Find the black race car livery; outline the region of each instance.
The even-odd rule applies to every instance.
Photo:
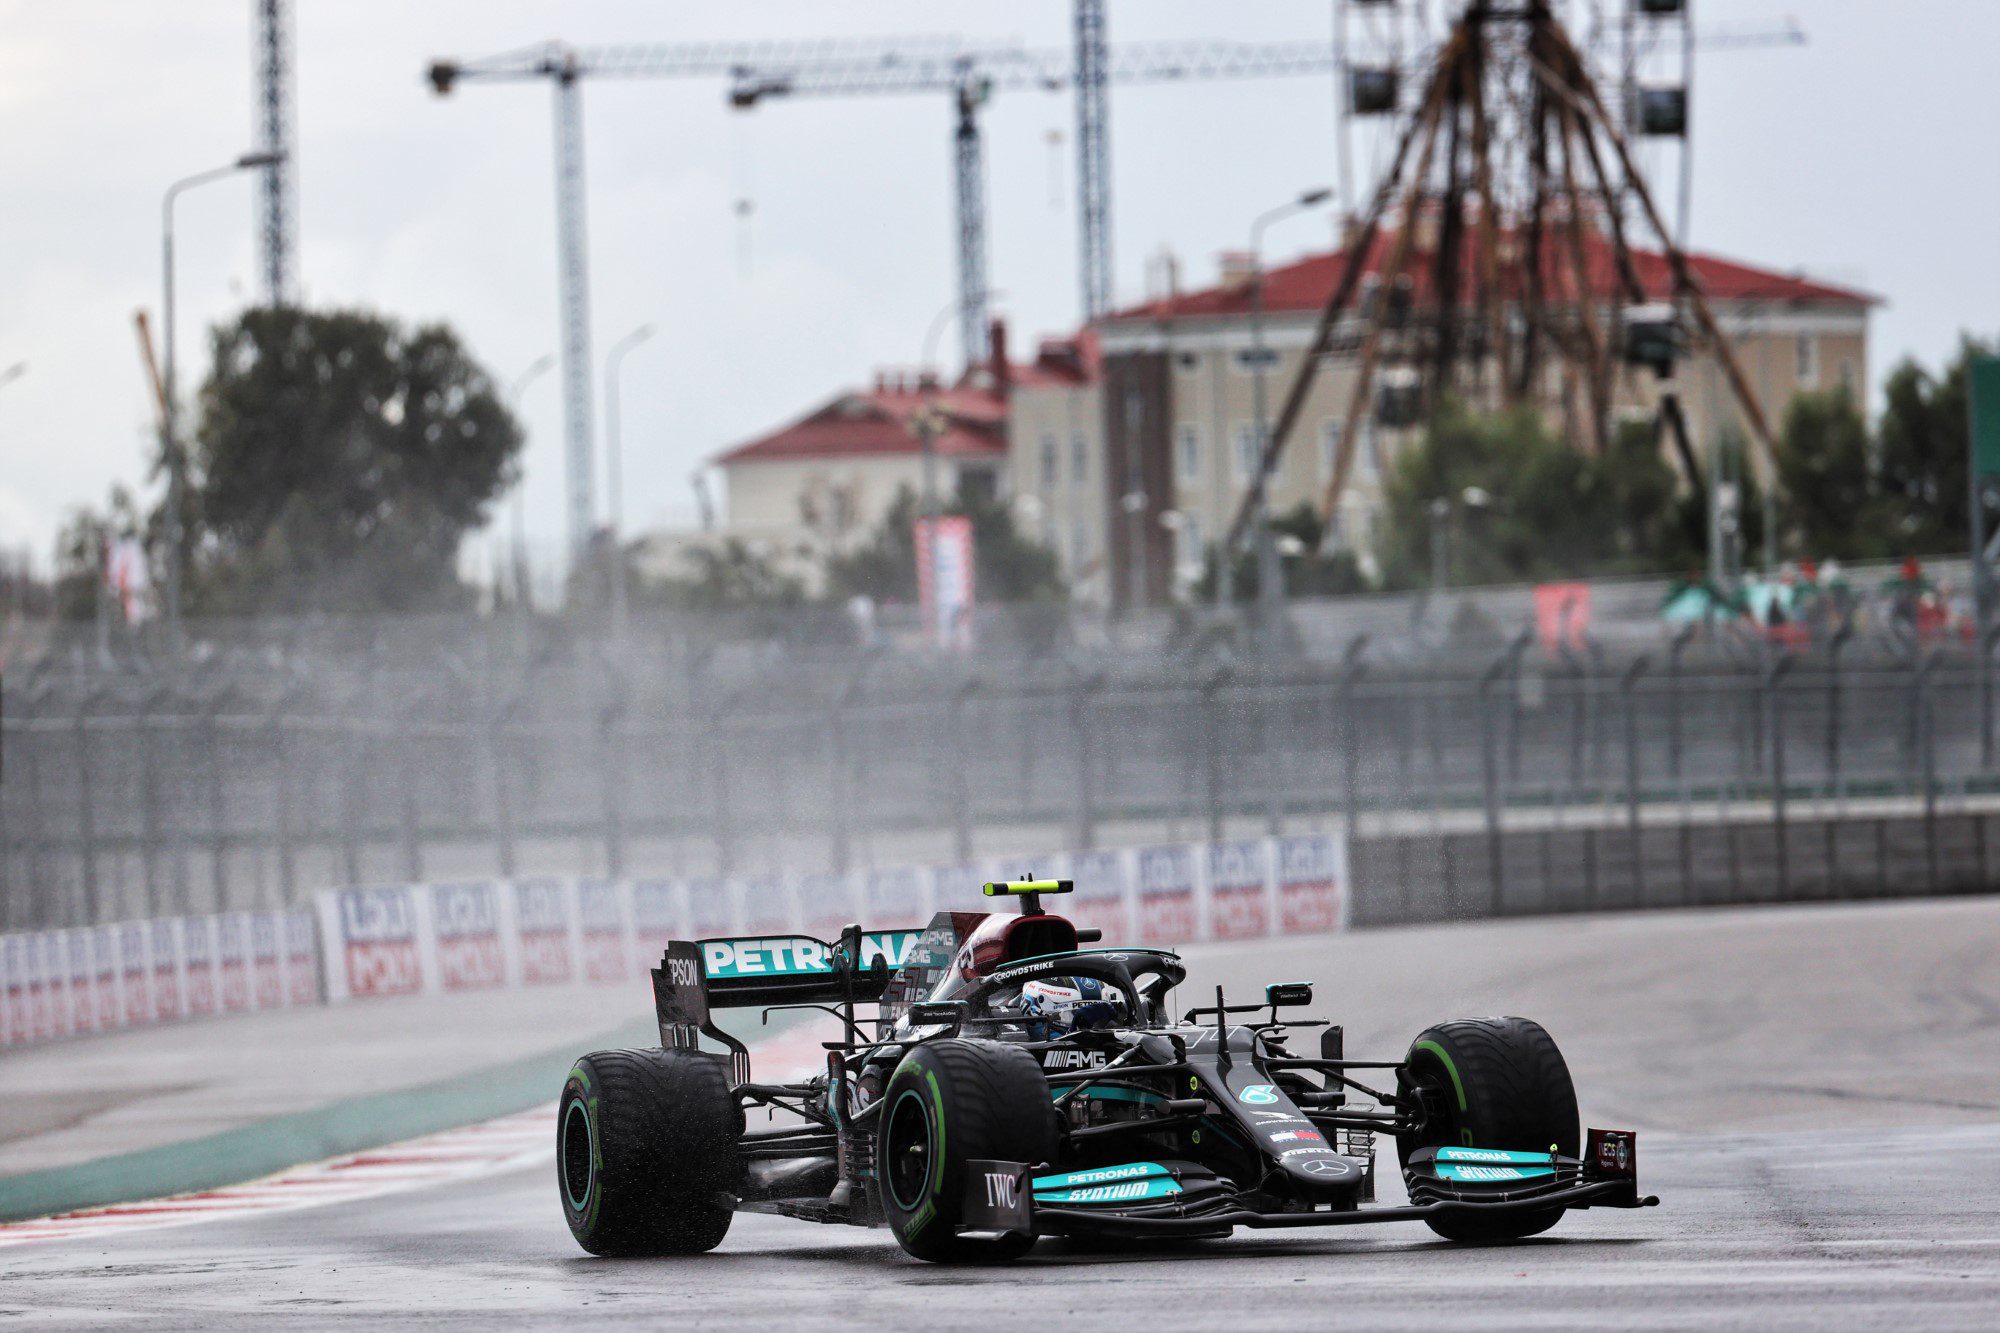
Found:
[[[1426,1028],[1400,1060],[1349,1059],[1340,1026],[1293,1015],[1313,998],[1307,984],[1271,984],[1258,1003],[1215,1002],[1172,1013],[1169,999],[1187,971],[1171,949],[1106,947],[1040,902],[1073,886],[1047,880],[985,885],[987,895],[1015,898],[1019,912],[941,912],[921,930],[845,931],[833,942],[795,936],[673,941],[653,974],[661,1047],[586,1055],[571,1072],[560,1109],[558,1174],[562,1204],[576,1239],[596,1254],[693,1253],[719,1244],[735,1211],[767,1212],[830,1223],[891,1227],[907,1252],[934,1262],[1015,1257],[1041,1236],[1224,1236],[1235,1228],[1304,1227],[1419,1219],[1450,1239],[1501,1241],[1544,1231],[1570,1209],[1641,1206],[1632,1132],[1592,1129],[1580,1135],[1574,1088],[1559,1051],[1541,1026],[1521,1018],[1463,1019]],[[821,1074],[794,1084],[756,1082],[747,1048],[713,1021],[728,1008],[821,1010],[841,1021]],[[1408,1204],[1376,1204],[1377,1140],[1392,1139]]]

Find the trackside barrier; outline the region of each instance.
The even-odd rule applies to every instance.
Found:
[[[0,935],[0,1047],[226,1014],[312,1005],[320,1002],[320,950],[312,911],[239,912]]]
[[[827,938],[851,920],[879,926],[918,925],[942,908],[983,911],[979,882],[1028,876],[1072,878],[1078,887],[1057,909],[1110,940],[1165,944],[1261,938],[1345,929],[1350,897],[1346,846],[1339,834],[1306,835],[1000,858],[963,866],[900,867],[842,874],[689,879],[540,877],[358,887],[321,893],[312,908],[288,912],[239,912],[0,936],[0,1047],[185,1019],[370,997],[577,984],[622,985],[644,978],[670,939],[801,932]]]
[[[849,921],[885,926],[917,925],[944,907],[984,910],[976,888],[983,880],[1041,876],[1073,878],[1078,891],[1055,907],[1081,926],[1102,928],[1106,940],[1165,944],[1250,939],[1345,929],[1348,919],[1349,883],[1345,842],[1339,834],[1316,834],[993,859],[967,866],[887,868],[843,874],[676,879],[557,878],[465,881],[343,889],[318,895],[317,910],[328,1000],[589,982],[612,985],[643,977],[671,939],[798,932],[828,939]]]

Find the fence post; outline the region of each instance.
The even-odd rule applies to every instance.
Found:
[[[229,853],[225,793],[225,773],[221,753],[219,714],[223,706],[234,694],[233,688],[226,685],[210,695],[202,704],[201,727],[207,780],[206,785],[214,910],[219,912],[230,909],[228,858]],[[192,912],[192,903],[186,905]]]
[[[1683,713],[1681,656],[1698,630],[1695,624],[1687,624],[1675,633],[1670,640],[1668,655],[1669,692],[1668,697],[1669,729],[1669,774],[1678,787],[1681,782],[1683,761]]]
[[[1979,655],[1978,660],[1981,730],[1981,772],[1989,770],[1993,764],[1994,739],[1993,656],[1996,644],[2000,644],[2000,621],[1982,629],[1979,639]]]
[[[1216,669],[1201,685],[1202,719],[1205,742],[1206,775],[1205,790],[1209,836],[1210,842],[1220,842],[1223,836],[1223,818],[1221,785],[1220,726],[1218,693],[1231,678],[1231,669],[1225,666]]]
[[[1092,698],[1104,686],[1106,678],[1102,671],[1073,677],[1070,698],[1070,714],[1078,748],[1077,829],[1074,842],[1079,850],[1092,850],[1095,844],[1096,812],[1096,794],[1093,778],[1095,738]]]
[[[77,748],[78,820],[78,840],[84,895],[84,924],[96,924],[103,919],[102,889],[97,858],[94,800],[95,783],[90,758],[88,723],[93,710],[106,693],[101,686],[86,692],[78,702],[74,724]]]
[[[487,746],[494,801],[494,834],[501,875],[509,880],[517,876],[518,867],[514,795],[511,769],[508,762],[505,728],[513,720],[526,697],[525,683],[510,699],[487,714]]]
[[[1266,830],[1268,835],[1275,837],[1282,835],[1284,823],[1283,796],[1278,761],[1279,747],[1273,744],[1273,716],[1283,695],[1283,688],[1267,659],[1260,673],[1259,739],[1264,762],[1260,767],[1263,777],[1266,812]]]
[[[964,729],[964,710],[969,699],[983,687],[975,674],[962,681],[954,691],[949,704],[949,719],[953,756],[951,782],[953,808],[954,854],[958,865],[970,864],[973,853],[971,824],[970,757]]]
[[[1791,653],[1780,651],[1766,670],[1765,685],[1767,696],[1766,709],[1770,722],[1772,805],[1779,900],[1792,898],[1788,849],[1785,754],[1781,683],[1796,661]]]
[[[1491,688],[1508,667],[1509,655],[1503,652],[1488,667],[1480,678],[1477,695],[1481,738],[1483,804],[1489,868],[1489,914],[1496,917],[1503,913],[1504,899],[1498,761],[1491,706]]]
[[[1621,675],[1620,688],[1624,727],[1625,759],[1625,784],[1630,865],[1635,906],[1643,906],[1647,897],[1642,840],[1639,781],[1638,736],[1636,714],[1636,689],[1639,678],[1649,669],[1649,657],[1642,654],[1633,660]]]
[[[163,687],[142,692],[128,721],[135,732],[140,761],[141,854],[145,899],[144,916],[153,917],[162,915],[163,894],[159,861],[160,845],[164,839],[158,776],[157,738],[151,724],[154,705],[164,692]]]
[[[1359,816],[1357,706],[1354,691],[1367,669],[1361,659],[1370,637],[1364,634],[1351,641],[1344,654],[1341,688],[1343,708],[1343,797],[1346,841],[1350,865],[1358,854]]]
[[[1939,891],[1939,852],[1937,838],[1936,809],[1935,734],[1931,688],[1932,676],[1942,654],[1934,649],[1923,658],[1916,674],[1916,692],[1923,799],[1923,812],[1928,892],[1934,894]]]
[[[299,692],[295,688],[282,693],[264,719],[277,767],[276,778],[277,801],[276,830],[279,878],[284,905],[297,904],[295,778],[290,760],[290,738],[286,722],[290,705]]]
[[[604,814],[604,840],[607,876],[613,879],[622,878],[626,861],[622,790],[626,770],[624,721],[627,715],[629,700],[617,664],[606,660],[607,698],[599,710],[598,725],[602,801]]]
[[[42,897],[55,880],[47,873],[48,849],[50,839],[42,787],[43,731],[21,732],[22,738],[33,737],[34,744],[21,747],[27,767],[27,795],[33,839],[28,842],[27,868],[31,895],[39,900],[35,914],[39,924],[54,925],[72,919],[73,913],[56,913],[54,902]],[[49,692],[46,686],[38,685],[29,694],[28,715],[39,720],[42,712],[40,705]]]
[[[1829,643],[1828,665],[1826,757],[1825,761],[1827,784],[1833,794],[1840,797],[1844,792],[1842,781],[1842,692],[1841,655],[1853,633],[1853,622],[1848,618],[1837,628]],[[1832,873],[1832,863],[1829,859],[1829,878]]]

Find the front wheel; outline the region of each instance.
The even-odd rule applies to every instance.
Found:
[[[883,1207],[899,1243],[913,1257],[932,1262],[1000,1261],[1018,1257],[1032,1247],[1034,1237],[1011,1234],[996,1239],[959,1236],[967,1163],[975,1159],[1047,1164],[1057,1152],[1058,1128],[1047,1079],[1033,1057],[1018,1047],[982,1040],[944,1039],[917,1046],[898,1064],[885,1090],[877,1157]]]
[[[1458,1020],[1432,1026],[1417,1037],[1406,1058],[1409,1081],[1433,1112],[1418,1133],[1397,1136],[1399,1157],[1406,1170],[1410,1154],[1423,1147],[1458,1146],[1578,1155],[1579,1116],[1574,1086],[1567,1065],[1551,1036],[1537,1023],[1517,1016]],[[1451,1214],[1425,1219],[1434,1231],[1448,1239],[1489,1242],[1523,1238],[1548,1230],[1562,1217],[1562,1207],[1498,1215]]]
[[[720,1244],[731,1222],[743,1114],[729,1090],[726,1063],[711,1055],[681,1050],[637,1049],[596,1052],[577,1060],[566,1082],[558,1112],[557,1162],[559,1194],[571,1232],[583,1249],[602,1256],[681,1255],[705,1252]]]

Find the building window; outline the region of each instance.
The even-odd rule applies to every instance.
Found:
[[[1855,399],[1857,388],[1856,382],[1857,378],[1854,363],[1848,360],[1844,360],[1840,363],[1839,376],[1839,383],[1842,394],[1851,401]]]
[[[1073,515],[1070,536],[1070,566],[1072,570],[1080,570],[1088,561],[1090,556],[1089,543],[1089,531],[1087,519],[1081,514]]]
[[[1280,365],[1281,353],[1267,345],[1262,348],[1247,347],[1236,350],[1231,360],[1238,373],[1252,376],[1261,362],[1267,375],[1275,372]]]
[[[1071,462],[1072,480],[1079,483],[1087,481],[1089,473],[1089,458],[1086,438],[1081,434],[1075,434],[1071,441]]]
[[[1053,433],[1044,433],[1040,440],[1040,467],[1042,488],[1046,490],[1053,486],[1057,478],[1058,462],[1058,439]]]
[[[1234,454],[1235,476],[1238,482],[1248,481],[1254,475],[1261,460],[1260,433],[1255,423],[1239,422],[1235,428],[1234,437],[1235,443]]]
[[[1179,546],[1179,563],[1185,566],[1199,567],[1203,559],[1203,542],[1200,522],[1197,516],[1184,513],[1178,532]]]
[[[1322,483],[1330,482],[1336,467],[1343,425],[1340,421],[1328,420],[1322,422],[1319,434],[1319,475]]]
[[[1816,338],[1808,334],[1801,334],[1795,339],[1796,353],[1796,379],[1801,387],[1810,389],[1817,387],[1819,380],[1819,350]]]
[[[1186,483],[1196,482],[1200,475],[1200,439],[1198,427],[1191,425],[1183,425],[1179,428],[1177,456],[1180,479]]]

